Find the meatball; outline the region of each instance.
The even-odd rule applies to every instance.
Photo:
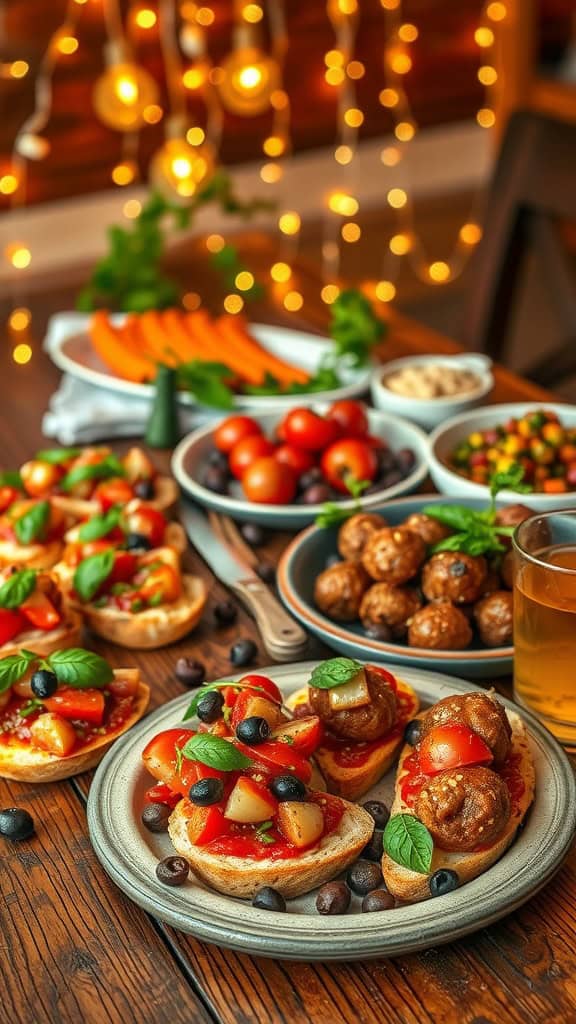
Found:
[[[489,647],[500,647],[512,644],[513,622],[513,594],[509,591],[497,590],[484,597],[475,605],[474,614],[482,642]]]
[[[369,704],[350,709],[334,710],[330,704],[330,691],[309,687],[309,702],[314,713],[318,715],[329,730],[339,737],[361,741],[373,741],[387,733],[395,723],[397,714],[396,694],[384,676],[373,666],[365,666],[365,677],[371,700]]]
[[[532,515],[534,511],[522,503],[517,503],[502,508],[497,511],[495,518],[496,525],[503,526],[516,526]]]
[[[370,576],[377,581],[383,581],[393,584],[402,584],[416,575],[426,555],[426,547],[422,538],[405,527],[386,527],[376,532],[368,539],[362,555],[362,564]]]
[[[438,520],[423,513],[414,513],[405,520],[403,525],[413,532],[418,534],[427,546],[435,544],[444,539],[452,533],[451,529],[443,524]]]
[[[505,586],[512,590],[514,582],[514,555],[513,551],[508,551],[503,559],[500,572],[501,574],[502,580]]]
[[[456,723],[466,725],[481,737],[492,752],[495,765],[503,764],[510,750],[511,729],[504,706],[490,694],[479,692],[466,693],[468,694],[450,696],[442,699],[428,711],[422,722],[420,736],[422,740],[431,729],[440,724]]]
[[[360,617],[363,624],[366,629],[383,624],[389,627],[393,637],[400,638],[406,634],[408,627],[408,621],[422,605],[421,597],[416,589],[404,586],[395,586],[384,582],[373,584],[364,594],[360,608]]]
[[[316,578],[314,590],[314,600],[317,607],[330,618],[339,621],[352,621],[358,618],[362,597],[369,584],[369,579],[360,565],[352,562],[342,562],[328,568]]]
[[[466,767],[442,772],[430,779],[419,793],[415,805],[415,814],[429,830],[436,844],[444,850],[462,852],[474,850],[479,844],[489,844],[501,834],[510,819],[510,801],[508,789],[503,779],[491,769],[484,767]]]
[[[422,648],[445,650],[455,650],[462,649],[468,646],[472,639],[472,631],[466,616],[448,600],[442,600],[428,605],[416,612],[410,623],[408,633],[408,642],[410,646]]]
[[[472,556],[462,552],[444,551],[432,556],[424,566],[422,574],[422,590],[428,600],[446,599],[456,604],[462,604],[474,602],[480,597],[487,574],[487,565],[483,556]]]
[[[338,550],[343,559],[350,561],[359,561],[367,541],[372,534],[386,526],[386,520],[381,516],[375,513],[357,513],[346,520],[340,528],[338,535]]]
[[[481,588],[481,595],[484,596],[494,592],[497,590],[501,589],[501,585],[500,576],[497,570],[494,566],[490,565],[488,567],[487,573]]]

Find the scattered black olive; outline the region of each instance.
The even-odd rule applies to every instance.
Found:
[[[335,565],[340,564],[342,560],[340,556],[336,553],[332,553],[332,554],[328,556],[325,562],[325,568],[327,569],[332,567]]]
[[[221,692],[216,689],[207,693],[199,702],[197,708],[197,715],[200,720],[205,723],[214,723],[221,715],[224,702],[224,698]]]
[[[369,843],[364,848],[361,854],[362,858],[375,862],[380,862],[383,855],[383,831],[379,829],[376,829]]]
[[[228,459],[225,453],[221,452],[215,449],[210,452],[208,457],[208,461],[211,466],[214,466],[222,470],[227,474],[229,469]]]
[[[286,903],[284,897],[276,890],[269,886],[264,886],[257,891],[252,900],[252,906],[260,909],[279,912],[286,912]]]
[[[169,856],[157,864],[156,871],[156,876],[162,883],[172,887],[180,886],[186,882],[189,872],[189,864],[185,858],[178,856]]]
[[[308,505],[317,504],[321,504],[330,499],[331,493],[329,487],[323,483],[316,483],[304,489],[302,496],[303,503]]]
[[[395,907],[395,900],[393,896],[385,890],[378,889],[366,894],[362,902],[362,912],[368,913],[390,910]]]
[[[393,487],[404,479],[402,472],[399,470],[395,469],[387,472],[382,478],[382,488],[388,488]]]
[[[459,876],[454,870],[448,869],[440,869],[433,873],[429,880],[429,886],[430,892],[433,897],[444,895],[456,889],[459,884]]]
[[[392,632],[389,626],[384,623],[375,623],[366,628],[365,633],[368,638],[383,642],[390,642],[392,639]]]
[[[264,562],[259,562],[255,568],[257,574],[263,582],[270,584],[275,582],[276,574],[275,568],[270,563]]]
[[[417,719],[411,719],[406,725],[403,738],[406,743],[414,747],[419,743],[421,731],[421,721]]]
[[[306,490],[314,485],[322,482],[323,478],[322,473],[319,467],[312,467],[311,469],[302,474],[299,480],[299,484],[302,490]]]
[[[394,454],[388,449],[376,449],[376,455],[379,474],[382,475],[396,467]]]
[[[149,803],[144,808],[141,815],[141,820],[143,824],[150,832],[157,833],[167,832],[168,828],[168,820],[172,812],[171,806],[163,803]]]
[[[350,890],[344,882],[340,881],[333,881],[325,884],[319,889],[316,900],[316,908],[318,912],[323,915],[334,915],[345,914],[350,906],[351,896]]]
[[[214,616],[219,626],[220,625],[228,625],[233,623],[237,619],[238,610],[235,604],[230,600],[226,599],[218,603],[214,608]]]
[[[265,718],[257,716],[252,716],[245,719],[239,723],[236,729],[236,736],[240,741],[252,746],[258,745],[266,741],[270,735],[270,727]]]
[[[380,865],[366,860],[358,860],[349,869],[347,873],[346,880],[349,887],[356,893],[363,896],[369,892],[382,886],[383,878]]]
[[[276,776],[269,785],[270,790],[279,802],[290,801],[306,801],[307,791],[306,787],[302,781],[294,776],[288,775]]]
[[[206,778],[198,781],[191,786],[189,792],[189,798],[193,804],[201,807],[205,807],[219,802],[223,799],[224,791],[224,785],[221,779],[213,778]]]
[[[263,527],[258,524],[249,522],[241,524],[240,528],[240,533],[245,541],[252,546],[257,548],[264,544],[266,537]]]
[[[405,448],[400,450],[396,454],[396,461],[399,469],[406,475],[412,471],[416,461],[416,456],[412,449]]]
[[[21,841],[29,838],[33,835],[35,830],[34,821],[29,812],[20,808],[12,807],[6,809],[0,810],[0,836],[15,841]]]
[[[225,494],[228,492],[228,476],[223,470],[216,466],[207,466],[201,476],[201,482],[204,487],[216,493]]]
[[[375,827],[379,829],[384,829],[388,821],[390,814],[388,807],[383,802],[375,800],[371,800],[366,802],[362,805],[364,809],[373,819],[375,823]]]
[[[247,639],[241,639],[231,646],[229,656],[232,664],[239,667],[247,666],[253,662],[257,655],[258,649],[254,641]]]
[[[143,500],[149,500],[155,497],[155,488],[152,480],[146,478],[137,481],[133,486],[134,494],[139,498]]]
[[[152,549],[152,544],[149,538],[143,534],[135,533],[129,533],[126,537],[124,545],[127,550],[138,550],[147,551]]]
[[[206,670],[204,664],[194,659],[183,657],[179,657],[176,663],[175,670],[175,674],[178,680],[188,687],[196,687],[200,685],[204,682],[206,675]]]
[[[56,691],[58,687],[58,683],[57,676],[52,671],[42,669],[35,672],[32,676],[30,684],[33,694],[38,698],[43,699],[51,697]]]

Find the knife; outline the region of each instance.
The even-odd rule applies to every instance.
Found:
[[[238,596],[255,618],[266,650],[277,661],[290,662],[302,654],[308,640],[306,633],[285,611],[269,589],[251,568],[245,564],[233,548],[225,544],[217,537],[203,513],[189,501],[180,500],[180,517],[192,546],[210,567],[216,577]]]

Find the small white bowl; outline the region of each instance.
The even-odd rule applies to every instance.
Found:
[[[488,406],[477,411],[456,416],[436,429],[430,436],[429,471],[436,488],[443,494],[460,497],[484,497],[488,502],[490,494],[489,488],[463,477],[448,467],[447,462],[455,447],[472,432],[485,430],[503,423],[512,417],[520,418],[527,413],[541,409],[557,413],[563,425],[572,428],[576,427],[576,405],[552,402],[546,403],[533,402],[499,404]],[[498,500],[525,503],[536,512],[570,508],[576,508],[576,491],[559,494],[529,493],[523,494],[513,491],[501,491]]]
[[[452,355],[431,355],[412,356],[392,361],[379,366],[372,372],[371,385],[372,401],[376,407],[390,413],[399,415],[425,428],[430,430],[459,413],[479,405],[493,388],[494,380],[491,370],[492,361],[483,354],[462,354]],[[449,369],[455,368],[470,371],[478,377],[478,387],[471,391],[454,395],[428,399],[403,396],[389,389],[384,382],[386,378],[399,371],[411,367],[431,364]]]

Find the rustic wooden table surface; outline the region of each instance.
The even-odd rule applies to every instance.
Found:
[[[576,1021],[576,856],[573,852],[553,882],[527,905],[503,921],[457,943],[397,959],[340,965],[282,962],[236,954],[197,941],[160,923],[129,902],[107,877],[91,850],[84,811],[91,775],[43,787],[0,781],[0,806],[26,806],[37,823],[37,836],[27,843],[1,845],[0,949],[2,958],[0,1002],[6,1024],[143,1024],[233,1024],[301,1024],[356,1024],[421,1024],[526,1024]],[[234,627],[215,629],[212,608],[226,594],[197,555],[187,557],[190,564],[209,584],[210,596],[203,622],[187,641],[156,653],[129,654],[97,642],[93,646],[116,664],[138,664],[153,688],[153,708],[183,692],[172,671],[177,657],[184,652],[205,661],[209,680],[229,673],[228,649],[237,636],[258,638],[253,622],[242,610]],[[40,445],[41,416],[58,381],[58,373],[37,345],[29,365],[15,367],[6,336],[0,351],[0,460],[6,468],[20,464]],[[383,356],[390,359],[405,353],[453,350],[453,343],[429,330],[395,315]],[[72,305],[72,293],[55,284],[27,300],[34,313],[35,336],[39,339],[49,314]],[[498,371],[493,400],[542,399],[546,393],[504,371]],[[301,284],[306,296],[306,320],[317,328],[325,327],[327,316],[312,275],[303,273]],[[268,555],[280,550],[284,539],[276,536],[267,547]],[[251,256],[266,258],[266,247],[256,243]],[[167,465],[169,455],[161,452],[157,461]],[[262,652],[258,665],[270,661]]]

